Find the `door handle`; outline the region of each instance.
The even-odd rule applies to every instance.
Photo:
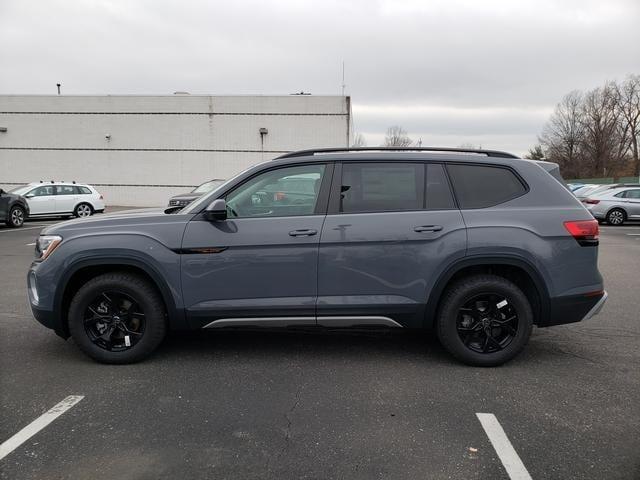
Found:
[[[424,232],[435,232],[440,231],[444,228],[443,227],[439,225],[425,225],[421,226],[417,226],[413,228],[414,231],[419,233]]]
[[[289,235],[294,237],[301,236],[312,236],[317,234],[317,230],[313,229],[301,229],[297,230],[289,231]]]

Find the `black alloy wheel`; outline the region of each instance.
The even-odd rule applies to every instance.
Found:
[[[91,301],[84,312],[84,327],[87,334],[92,343],[104,350],[116,352],[127,350],[135,346],[143,338],[146,323],[144,312],[139,303],[132,297],[123,292],[109,290],[102,293]]]
[[[507,347],[517,334],[518,326],[518,316],[514,307],[504,296],[492,293],[487,293],[473,296],[459,309],[456,327],[459,336],[465,346],[474,352],[484,354],[497,352]]]

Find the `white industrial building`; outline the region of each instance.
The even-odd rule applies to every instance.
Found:
[[[107,205],[163,206],[170,196],[188,191],[194,186],[214,178],[226,179],[254,164],[271,159],[285,152],[316,147],[349,146],[352,120],[349,97],[300,95],[276,96],[217,96],[177,94],[162,96],[83,96],[0,95],[0,186],[7,190],[26,183],[40,180],[75,181],[92,184],[104,194]]]

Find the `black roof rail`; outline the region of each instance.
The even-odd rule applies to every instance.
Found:
[[[280,159],[305,156],[309,156],[317,154],[369,151],[373,152],[377,151],[384,152],[434,152],[457,153],[468,153],[485,155],[489,157],[506,158],[520,158],[507,152],[492,150],[458,148],[442,147],[351,147],[339,148],[335,147],[333,148],[325,148],[309,149],[290,152],[277,157],[274,159]]]

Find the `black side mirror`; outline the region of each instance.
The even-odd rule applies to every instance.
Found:
[[[223,199],[216,199],[208,205],[205,211],[205,219],[212,221],[223,221],[227,219],[227,214],[226,201]]]
[[[3,195],[5,192],[1,187],[0,190],[0,195]]]

